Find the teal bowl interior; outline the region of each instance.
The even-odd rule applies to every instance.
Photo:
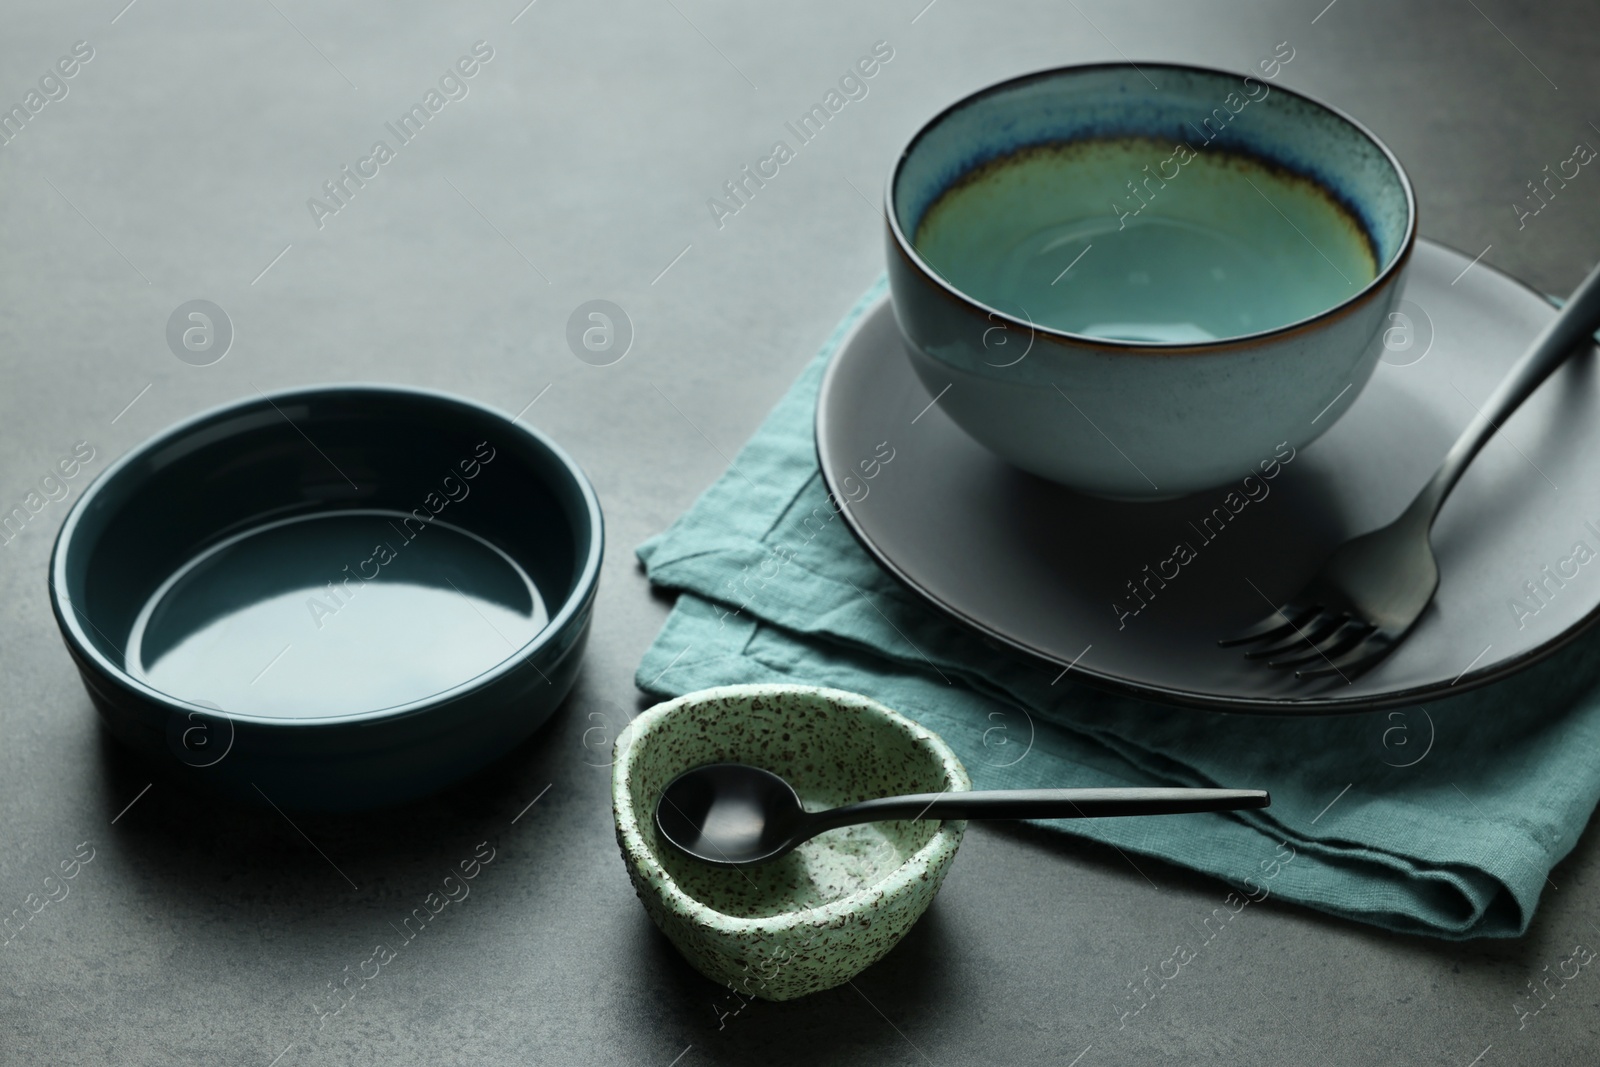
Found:
[[[65,521],[53,558],[51,591],[60,627],[97,705],[117,735],[227,785],[247,772],[265,774],[295,806],[370,806],[429,791],[503,751],[543,721],[570,685],[598,574],[602,540],[599,505],[581,471],[548,439],[490,409],[444,394],[379,386],[335,386],[263,396],[200,416],[145,444],[107,470],[86,492]]]
[[[1396,157],[1347,114],[1278,85],[1271,78],[1176,65],[1113,63],[1051,69],[1000,83],[964,98],[927,123],[904,149],[888,184],[892,230],[904,254],[983,309],[1061,334],[1143,346],[1194,346],[1264,335],[1317,317],[1379,286],[1402,260],[1416,228],[1413,191]]]

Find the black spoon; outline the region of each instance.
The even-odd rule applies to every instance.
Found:
[[[774,861],[816,835],[843,826],[880,821],[1099,817],[1189,813],[1269,807],[1270,795],[1262,790],[1179,788],[1038,789],[929,793],[874,799],[818,812],[806,812],[793,788],[779,775],[743,764],[721,763],[702,766],[681,774],[664,789],[656,808],[656,823],[662,837],[678,851],[718,867],[752,867]]]

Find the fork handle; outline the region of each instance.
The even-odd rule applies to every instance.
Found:
[[[1429,529],[1445,499],[1473,458],[1512,413],[1570,354],[1587,347],[1600,324],[1600,265],[1596,266],[1576,289],[1554,319],[1549,322],[1448,451],[1440,468],[1407,509],[1404,517]]]

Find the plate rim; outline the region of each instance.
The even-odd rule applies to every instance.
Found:
[[[1475,671],[1466,671],[1445,686],[1436,683],[1356,697],[1300,696],[1249,698],[1216,695],[1133,681],[1074,661],[1070,663],[987,626],[928,592],[871,541],[830,475],[824,443],[828,419],[825,398],[830,396],[842,358],[876,316],[885,312],[894,317],[891,295],[887,290],[862,311],[830,355],[819,386],[813,418],[814,452],[825,488],[839,504],[839,512],[855,540],[880,567],[939,614],[1034,661],[1079,671],[1081,682],[1101,690],[1169,706],[1239,714],[1312,716],[1360,713],[1413,705],[1446,694],[1453,696],[1475,690],[1526,670],[1570,645],[1600,621],[1600,604],[1580,619],[1542,643],[1514,657]],[[1559,301],[1496,267],[1480,262],[1476,264],[1550,305],[1559,307]],[[1446,252],[1465,261],[1473,258],[1456,247],[1418,235],[1415,243]]]

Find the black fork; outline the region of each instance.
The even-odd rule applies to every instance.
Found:
[[[1275,669],[1293,669],[1300,678],[1339,676],[1349,680],[1389,654],[1414,627],[1438,588],[1439,575],[1429,536],[1435,517],[1466,467],[1508,416],[1572,353],[1587,349],[1600,322],[1600,269],[1598,265],[1582,282],[1450,448],[1440,468],[1403,513],[1390,524],[1340,544],[1297,596],[1240,634],[1220,642],[1224,647],[1249,646],[1244,655]]]

